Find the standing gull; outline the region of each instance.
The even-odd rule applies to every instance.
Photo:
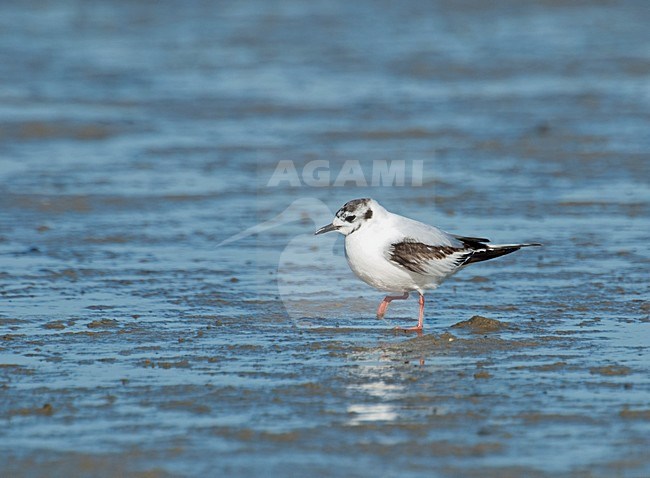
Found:
[[[345,236],[345,254],[349,265],[355,275],[368,284],[382,291],[400,295],[387,295],[380,304],[377,311],[377,318],[383,318],[390,301],[407,299],[410,292],[417,291],[419,295],[419,317],[417,326],[399,330],[422,331],[424,318],[424,291],[435,289],[446,279],[467,265],[491,259],[511,253],[523,247],[541,246],[537,243],[496,245],[488,244],[489,239],[454,235],[432,226],[389,212],[372,198],[350,200],[338,210],[332,223],[317,230],[315,234],[337,231]]]

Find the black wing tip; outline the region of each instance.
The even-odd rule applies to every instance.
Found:
[[[453,235],[453,237],[460,241],[467,247],[471,249],[477,249],[488,248],[492,247],[497,248],[501,245],[494,245],[488,244],[492,241],[486,238],[471,237],[465,236]],[[508,247],[515,247],[519,248],[524,247],[543,247],[544,244],[536,242],[531,243],[511,244],[505,245]]]
[[[511,246],[513,247],[501,248],[490,248],[481,250],[477,250],[472,253],[465,262],[466,265],[472,263],[481,262],[503,256],[514,252],[519,250],[520,246]]]
[[[452,236],[462,241],[465,240],[475,242],[490,242],[490,239],[486,238],[469,236],[455,235]]]
[[[487,248],[490,240],[486,238],[472,237],[467,236],[453,235],[454,238],[462,242],[464,246],[470,249],[478,249]]]

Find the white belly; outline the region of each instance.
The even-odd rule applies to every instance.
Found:
[[[346,258],[350,267],[357,277],[373,287],[386,292],[409,292],[420,289],[413,276],[403,269],[389,261],[385,256],[383,245],[370,240],[364,240],[360,237],[350,237],[353,235],[346,237],[345,244]]]

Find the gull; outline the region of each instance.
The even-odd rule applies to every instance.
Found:
[[[332,223],[318,229],[314,235],[335,231],[345,235],[345,256],[351,269],[357,277],[378,290],[394,294],[385,296],[377,309],[377,318],[382,320],[390,302],[394,300],[406,300],[411,292],[419,293],[419,313],[418,324],[414,327],[395,329],[422,332],[424,319],[425,291],[435,289],[446,279],[468,265],[502,256],[518,250],[523,247],[542,246],[538,243],[504,244],[489,244],[489,239],[478,237],[468,237],[448,233],[438,228],[389,212],[374,199],[364,198],[349,201],[338,210]]]

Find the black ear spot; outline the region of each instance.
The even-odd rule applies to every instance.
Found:
[[[370,209],[368,209],[365,214],[364,217],[364,219],[368,220],[368,219],[372,218],[373,214],[373,211]]]
[[[345,218],[345,222],[346,221],[350,223],[352,223],[356,218],[356,216],[354,215],[350,215]]]

